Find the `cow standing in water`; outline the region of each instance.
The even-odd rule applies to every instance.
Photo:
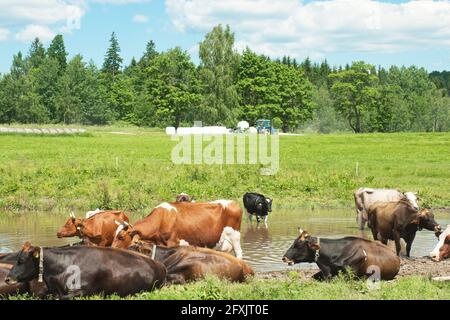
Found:
[[[213,274],[220,278],[240,282],[245,281],[246,277],[254,274],[253,269],[242,260],[236,258],[229,254],[210,249],[190,246],[170,247],[157,246],[150,243],[139,240],[127,249],[138,251],[162,263],[166,266],[167,272],[166,280],[168,284],[180,284],[201,279],[209,274]]]
[[[299,236],[285,254],[282,260],[290,265],[296,263],[305,262],[316,263],[321,270],[312,277],[317,280],[329,279],[338,275],[340,271],[345,272],[347,268],[351,268],[357,277],[367,277],[372,275],[382,280],[391,280],[396,276],[400,269],[400,259],[385,245],[378,242],[356,237],[347,237],[339,239],[328,239],[310,236],[307,231],[299,229]]]
[[[150,291],[161,286],[165,283],[166,269],[162,263],[153,260],[144,255],[132,251],[90,246],[84,246],[45,248],[36,247],[26,242],[19,253],[15,264],[5,279],[6,283],[13,285],[19,282],[25,282],[37,279],[45,283],[49,294],[58,296],[62,298],[69,298],[97,294],[116,294],[122,297],[144,291]]]
[[[434,218],[434,215],[427,209],[423,209],[418,212],[409,202],[401,200],[396,202],[377,202],[371,205],[368,211],[368,215],[369,221],[368,225],[372,232],[374,240],[379,240],[386,245],[389,239],[395,241],[397,255],[399,255],[401,249],[400,238],[404,239],[406,243],[406,251],[407,257],[410,257],[411,248],[417,231],[424,228],[435,232],[437,237],[441,232],[441,228]]]
[[[267,220],[269,212],[272,212],[272,199],[268,198],[261,194],[257,193],[245,193],[243,197],[243,202],[246,209],[248,216],[248,218],[251,222],[253,214],[255,215],[258,223],[262,219],[264,219],[264,223],[267,224]]]
[[[354,196],[357,215],[357,222],[360,229],[363,230],[368,219],[368,210],[371,205],[376,202],[386,202],[404,200],[410,202],[411,206],[417,211],[420,209],[417,202],[418,200],[416,193],[410,192],[406,192],[404,193],[396,189],[381,189],[365,188],[361,188],[354,192]]]
[[[113,242],[112,247],[122,248],[126,249],[134,242],[141,239],[151,241],[156,244],[171,247],[188,244],[196,246],[212,248],[220,251],[229,252],[234,251],[237,258],[242,258],[242,250],[240,244],[240,229],[242,217],[242,210],[238,204],[230,200],[216,200],[218,201],[193,203],[185,202],[175,202],[169,203],[165,202],[155,207],[149,215],[132,226],[124,223],[120,223]]]
[[[117,224],[113,221],[128,222],[129,220],[128,216],[122,211],[115,210],[101,211],[96,210],[94,214],[88,212],[87,214],[88,218],[82,219],[76,218],[72,212],[69,218],[63,227],[58,231],[57,236],[58,238],[79,236],[83,240],[83,244],[102,246],[102,247],[111,246],[117,229]]]

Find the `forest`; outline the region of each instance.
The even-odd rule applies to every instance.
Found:
[[[193,62],[188,52],[178,47],[159,53],[153,41],[149,41],[141,57],[132,59],[128,66],[124,64],[117,35],[113,32],[101,67],[77,54],[69,60],[62,35],[56,35],[47,48],[36,37],[26,54],[19,52],[13,56],[10,72],[0,75],[0,123],[43,124],[74,124],[91,125],[126,124],[149,127],[159,127],[192,125],[194,121],[202,121],[204,125],[223,125],[233,128],[239,120],[247,120],[252,126],[258,118],[271,119],[274,127],[284,132],[307,131],[323,133],[340,132],[425,132],[450,130],[450,71],[429,71],[415,66],[393,66],[386,68],[359,61],[343,66],[332,66],[325,60],[320,63],[313,62],[308,58],[302,61],[286,56],[274,59],[256,53],[249,48],[239,53],[234,46],[235,36],[229,26],[218,25],[209,32],[199,44],[199,65]]]

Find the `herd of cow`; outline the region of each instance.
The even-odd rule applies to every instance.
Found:
[[[240,243],[240,232],[243,210],[236,202],[229,200],[219,200],[207,202],[196,202],[186,194],[178,195],[175,202],[164,202],[155,207],[149,215],[132,225],[124,211],[98,210],[87,212],[85,218],[77,218],[72,212],[66,223],[57,233],[58,238],[77,236],[82,239],[80,243],[57,247],[37,247],[26,241],[20,251],[0,255],[0,296],[29,293],[39,297],[49,295],[61,298],[97,294],[117,294],[121,296],[156,289],[164,285],[181,284],[203,278],[209,273],[234,281],[243,281],[255,272],[242,259],[243,254]],[[397,190],[361,188],[355,192],[358,225],[362,230],[367,222],[375,241],[357,237],[347,237],[339,239],[328,239],[311,236],[307,231],[299,229],[299,235],[281,259],[286,263],[315,262],[320,270],[313,278],[318,279],[328,279],[350,268],[357,277],[366,277],[378,271],[380,279],[389,280],[396,276],[400,268],[400,237],[406,241],[408,257],[416,232],[423,228],[434,231],[440,241],[431,254],[433,260],[439,261],[450,256],[450,225],[443,233],[430,210],[419,208],[416,195],[410,192],[403,193]],[[272,199],[256,193],[246,193],[242,199],[250,221],[253,215],[267,223],[267,218],[272,209]],[[396,253],[386,246],[388,240],[395,240]]]

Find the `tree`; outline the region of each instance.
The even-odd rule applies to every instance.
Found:
[[[60,67],[60,71],[59,74],[63,74],[62,73],[65,69],[67,65],[67,57],[68,53],[66,51],[63,36],[59,34],[58,33],[53,39],[47,51],[47,56],[58,61]]]
[[[102,71],[112,77],[112,82],[115,82],[115,78],[120,72],[123,60],[120,55],[120,48],[115,32],[112,32],[110,40],[110,45],[105,56],[103,67]]]
[[[200,101],[199,88],[199,84],[196,75],[196,70],[194,65],[190,60],[188,53],[177,47],[155,57],[153,63],[147,70],[149,77],[146,86],[150,96],[155,115],[160,125],[171,125],[177,128],[184,121],[193,121],[197,110],[197,106]]]
[[[41,41],[36,37],[34,41],[32,43],[30,47],[27,59],[30,67],[32,68],[36,68],[40,66],[45,58],[46,54],[45,49]]]
[[[375,105],[378,93],[377,88],[378,79],[376,74],[371,73],[372,66],[361,61],[354,63],[343,71],[330,75],[330,79],[333,83],[331,90],[333,94],[335,102],[335,108],[344,116],[355,133],[361,133],[367,129],[363,126],[363,118]]]
[[[206,35],[204,40],[200,43],[199,50],[199,55],[201,60],[199,70],[200,78],[203,85],[202,120],[208,123],[219,123],[229,125],[235,125],[238,103],[238,96],[235,84],[239,62],[239,54],[233,49],[234,41],[234,35],[231,31],[228,25],[224,28],[219,25]]]
[[[148,67],[151,62],[158,54],[155,44],[151,39],[147,44],[146,47],[146,49],[144,53],[139,62],[140,65],[145,68],[146,67]]]

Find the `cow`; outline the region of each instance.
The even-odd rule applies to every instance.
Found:
[[[23,294],[27,293],[40,298],[46,296],[47,290],[44,283],[40,283],[36,280],[14,284],[7,284],[5,280],[10,271],[14,265],[18,257],[19,252],[15,252],[11,253],[5,254],[0,255],[0,298],[14,295],[19,294]]]
[[[444,241],[444,242],[443,246],[439,249],[439,261],[440,261],[449,257],[450,257],[450,235],[447,235]]]
[[[248,215],[248,218],[251,222],[252,218],[252,215],[255,215],[258,223],[264,217],[264,223],[267,224],[267,220],[269,212],[272,212],[272,199],[265,196],[261,194],[251,192],[253,193],[245,193],[243,197],[243,203]]]
[[[168,247],[159,246],[139,240],[128,248],[147,255],[153,259],[162,263],[166,266],[167,272],[166,282],[169,284],[182,284],[204,278],[210,274],[232,281],[239,282],[245,281],[246,277],[254,274],[253,270],[242,260],[236,258],[229,254],[210,249],[190,246]]]
[[[404,239],[406,243],[406,256],[410,257],[411,248],[417,231],[424,228],[435,232],[437,237],[441,232],[441,228],[434,218],[434,215],[427,209],[422,209],[418,212],[409,202],[402,200],[394,202],[376,202],[369,207],[368,214],[368,225],[372,232],[374,240],[379,240],[386,245],[389,240],[394,240],[396,248],[397,255],[399,255],[401,249],[400,238]]]
[[[36,279],[45,283],[49,294],[56,295],[62,299],[99,294],[111,295],[116,294],[122,297],[144,291],[150,291],[163,285],[166,277],[166,267],[161,263],[153,260],[144,255],[132,251],[92,246],[84,246],[45,248],[36,247],[27,241],[22,247],[16,262],[5,279],[5,283],[12,284],[29,281]]]
[[[231,252],[233,249],[237,258],[242,258],[242,250],[240,244],[240,229],[242,217],[242,210],[238,204],[230,200],[216,200],[218,201],[193,203],[191,202],[174,202],[170,203],[164,202],[154,208],[148,216],[137,222],[133,226],[128,223],[119,223],[113,243],[112,247],[122,248],[126,249],[135,241],[140,239],[152,241],[157,244],[171,247],[183,244],[188,244],[203,247],[213,248],[220,251]]]
[[[290,265],[302,262],[316,263],[320,270],[312,277],[317,280],[327,280],[338,275],[340,271],[346,272],[348,268],[352,270],[355,276],[360,277],[376,277],[381,280],[391,280],[396,276],[400,268],[400,259],[387,246],[375,241],[357,237],[346,237],[339,239],[329,239],[310,236],[308,232],[299,228],[299,236],[281,259]]]
[[[195,202],[194,197],[192,197],[185,193],[182,193],[176,196],[176,202]]]
[[[439,235],[439,239],[438,243],[433,250],[433,251],[430,252],[430,256],[434,261],[438,262],[442,260],[443,259],[448,257],[449,250],[448,241],[448,236],[450,236],[450,225],[448,225],[446,229]],[[441,248],[442,250],[442,257],[441,254]]]
[[[101,211],[96,213],[88,218],[82,219],[76,218],[72,212],[69,218],[65,224],[57,233],[58,238],[77,236],[82,239],[84,244],[106,247],[112,245],[117,227],[115,221],[128,222],[129,220],[128,216],[122,211],[116,211],[110,210],[108,211]]]
[[[356,207],[357,217],[356,219],[360,230],[363,230],[368,219],[367,214],[368,209],[373,203],[378,201],[385,202],[403,200],[409,201],[416,210],[420,209],[417,202],[418,200],[417,194],[413,192],[406,192],[404,193],[396,189],[381,189],[365,188],[361,188],[354,192],[354,198]]]

